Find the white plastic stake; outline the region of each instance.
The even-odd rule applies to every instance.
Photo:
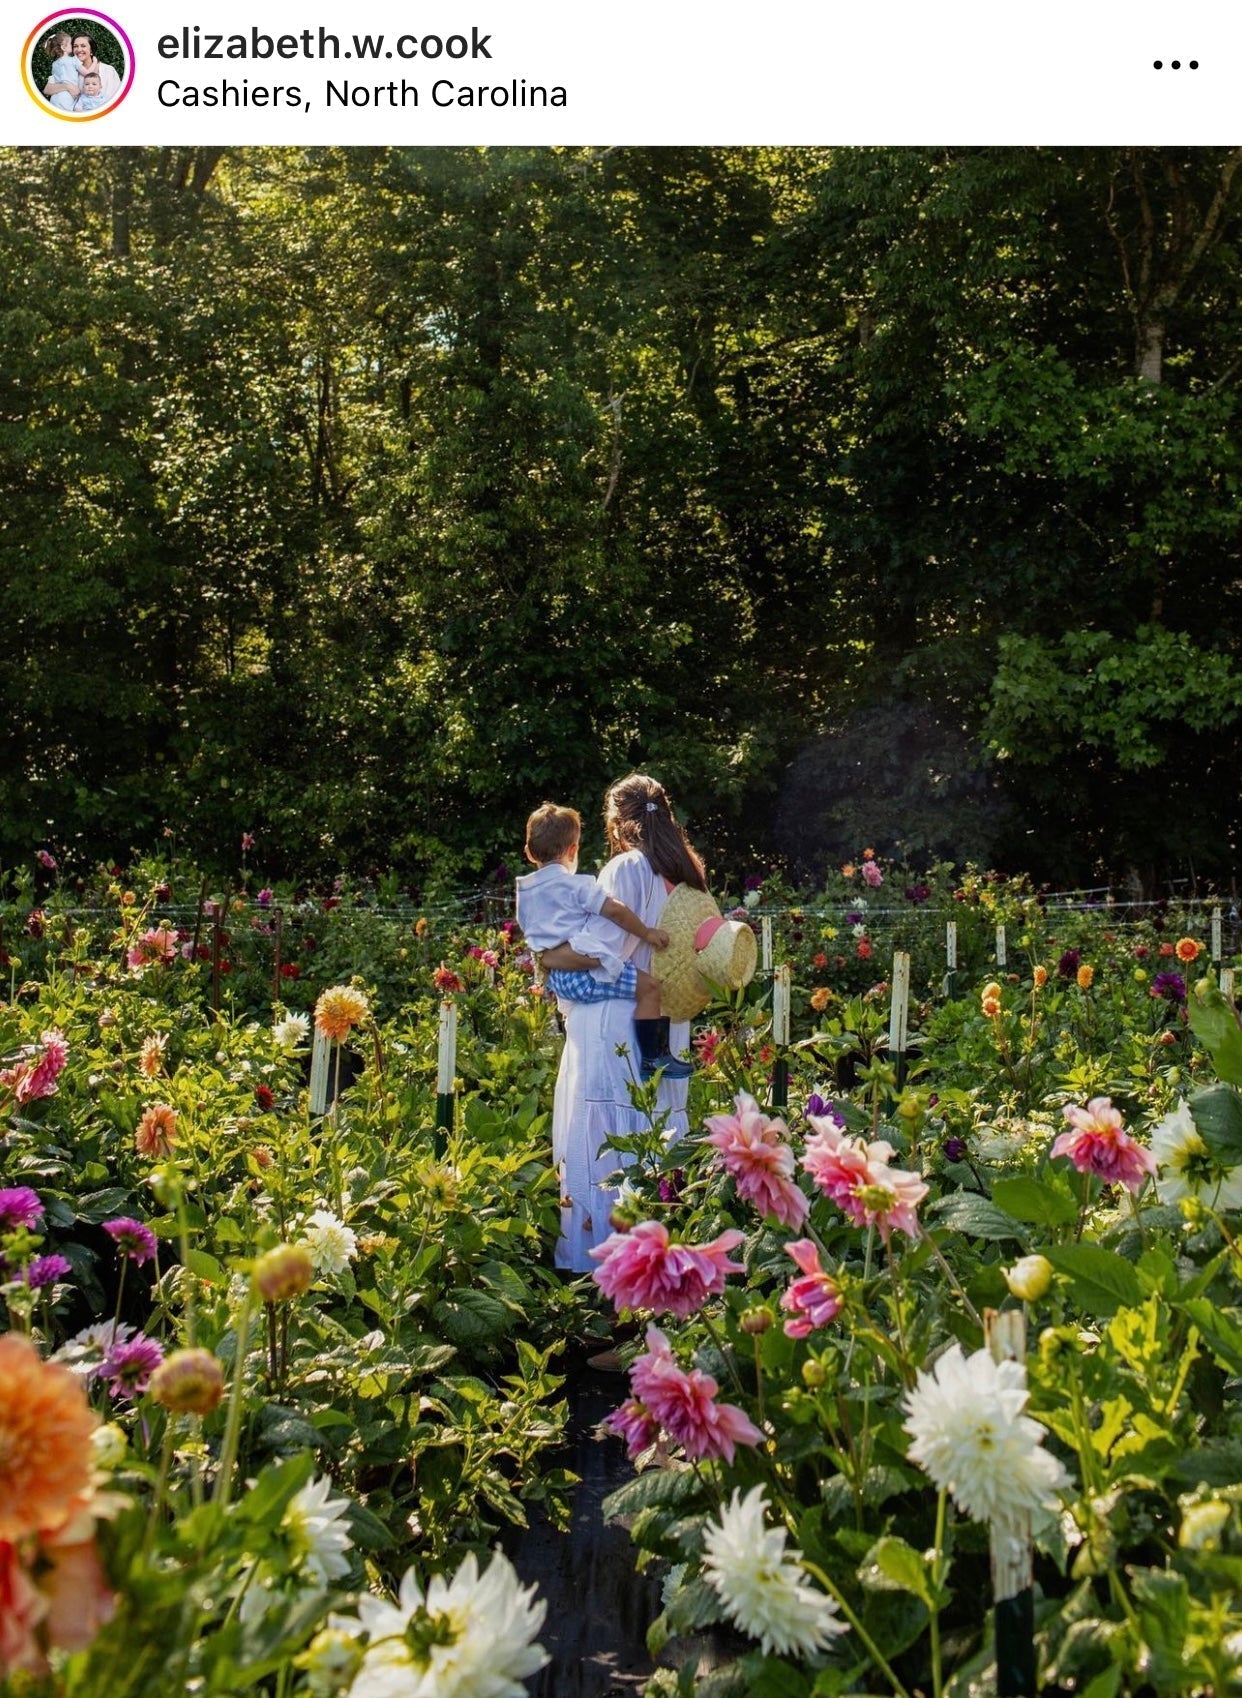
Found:
[[[1213,909],[1211,917],[1211,959],[1218,964],[1222,960],[1222,912],[1218,907]]]
[[[951,972],[957,968],[957,922],[949,921],[946,925],[946,966]]]
[[[761,970],[765,973],[771,972],[773,956],[772,921],[770,915],[761,918]]]
[[[316,1117],[326,1114],[331,1043],[324,1033],[316,1027],[314,1031],[309,1089],[309,1112]]]
[[[457,1024],[457,1005],[452,999],[441,1001],[439,1024],[437,1077],[437,1096],[446,1097],[453,1095],[456,1068]]]
[[[788,1046],[790,1038],[791,996],[791,966],[786,963],[777,969],[774,978],[772,1031],[773,1041],[776,1046]]]
[[[1222,993],[1229,1001],[1233,1001],[1235,993],[1235,972],[1233,968],[1222,968],[1220,975],[1220,988]]]
[[[995,947],[996,963],[998,967],[1007,967],[1007,954],[1006,929],[1003,924],[998,924],[996,928],[996,942]]]
[[[889,1044],[890,1054],[894,1056],[904,1054],[906,1048],[908,1015],[910,967],[910,955],[906,952],[896,952],[892,960]]]

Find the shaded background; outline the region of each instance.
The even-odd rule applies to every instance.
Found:
[[[635,765],[658,773],[717,869],[777,854],[808,879],[864,844],[919,860],[974,857],[1060,881],[1232,874],[1239,807],[1239,264],[1242,150],[120,149],[0,152],[0,865],[47,846],[74,863],[157,843],[167,822],[204,862],[233,865],[240,831],[257,831],[268,873],[393,867],[414,884],[478,875],[515,856],[526,812],[546,795],[596,815],[604,784]]]

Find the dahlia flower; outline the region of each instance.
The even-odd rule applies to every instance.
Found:
[[[709,1130],[706,1141],[718,1151],[716,1162],[734,1179],[739,1195],[786,1228],[793,1230],[800,1228],[809,1210],[809,1201],[796,1184],[794,1152],[784,1139],[787,1128],[782,1118],[769,1119],[759,1109],[755,1099],[744,1092],[735,1097],[735,1113],[708,1117],[704,1123]]]
[[[785,1244],[785,1250],[801,1271],[801,1277],[794,1280],[782,1295],[780,1305],[794,1317],[784,1322],[785,1335],[794,1338],[805,1338],[811,1331],[830,1323],[842,1308],[839,1286],[822,1267],[817,1247],[811,1239],[802,1239]]]
[[[149,1390],[153,1399],[172,1413],[208,1414],[218,1406],[224,1395],[225,1383],[223,1366],[211,1352],[201,1348],[188,1348],[172,1352],[151,1376]]]
[[[140,1334],[128,1342],[116,1342],[109,1347],[98,1370],[98,1376],[106,1381],[113,1396],[133,1399],[145,1392],[152,1376],[164,1360],[164,1349],[158,1340]]]
[[[174,1108],[164,1103],[156,1103],[147,1108],[140,1118],[135,1135],[135,1146],[139,1154],[149,1158],[166,1158],[170,1156],[177,1137],[177,1115]]]
[[[1151,1152],[1133,1140],[1125,1130],[1120,1112],[1112,1106],[1110,1097],[1096,1097],[1085,1106],[1067,1105],[1062,1112],[1073,1129],[1059,1135],[1051,1147],[1051,1157],[1068,1156],[1077,1170],[1096,1174],[1106,1183],[1119,1183],[1136,1196],[1148,1178],[1156,1174],[1156,1162]]]
[[[762,1443],[764,1436],[739,1407],[716,1402],[719,1387],[714,1378],[697,1369],[683,1370],[675,1360],[665,1335],[652,1324],[647,1330],[647,1353],[637,1358],[630,1370],[632,1390],[636,1399],[684,1450],[688,1459],[722,1458],[732,1463],[737,1445]]]
[[[1195,1124],[1187,1102],[1181,1102],[1152,1129],[1151,1152],[1158,1165],[1156,1192],[1161,1202],[1174,1204],[1188,1197],[1198,1197],[1210,1206],[1222,1209],[1242,1208],[1242,1166],[1225,1169],[1209,1150]]]
[[[25,1186],[0,1189],[0,1234],[20,1229],[35,1230],[44,1213],[44,1206],[34,1189]]]
[[[649,1309],[657,1313],[668,1312],[683,1320],[700,1308],[707,1297],[721,1293],[728,1273],[744,1271],[742,1264],[728,1260],[728,1253],[743,1241],[744,1234],[734,1229],[701,1246],[671,1244],[667,1229],[658,1221],[641,1222],[627,1232],[615,1233],[589,1254],[601,1264],[594,1272],[595,1281],[618,1308]]]
[[[357,1255],[357,1238],[355,1232],[329,1210],[321,1207],[311,1214],[303,1230],[303,1241],[311,1256],[316,1273],[339,1275]]]
[[[919,1371],[915,1388],[905,1396],[905,1431],[913,1437],[908,1456],[922,1467],[939,1489],[948,1489],[961,1512],[974,1520],[989,1523],[1029,1512],[1037,1517],[1056,1507],[1056,1493],[1070,1482],[1061,1463],[1043,1448],[1044,1427],[1023,1413],[1028,1397],[1025,1365],[1015,1361],[996,1362],[986,1347],[966,1357],[956,1342],[940,1358],[931,1372]]]
[[[278,1047],[286,1051],[293,1051],[306,1042],[309,1035],[310,1021],[305,1013],[288,1013],[273,1026],[273,1038]]]
[[[120,1256],[126,1257],[140,1266],[155,1257],[157,1247],[156,1235],[149,1226],[135,1219],[124,1217],[104,1223],[103,1230],[110,1235]]]
[[[766,1504],[763,1486],[756,1486],[743,1498],[736,1488],[728,1505],[721,1509],[719,1521],[709,1521],[704,1530],[704,1573],[731,1621],[751,1638],[758,1640],[765,1654],[804,1656],[823,1650],[832,1638],[849,1630],[846,1623],[839,1619],[837,1601],[810,1584],[799,1566],[801,1553],[795,1549],[785,1550],[786,1530],[765,1527]]]
[[[352,986],[334,986],[322,992],[316,1004],[314,1017],[316,1029],[332,1043],[342,1043],[352,1029],[366,1018],[369,1012],[369,1005],[364,994]]]
[[[18,1105],[57,1094],[57,1080],[67,1061],[68,1047],[62,1033],[54,1028],[43,1032],[39,1043],[22,1046],[19,1059],[13,1066],[0,1072],[0,1084],[10,1088]]]
[[[917,1209],[929,1189],[915,1174],[889,1166],[893,1148],[886,1140],[867,1141],[842,1136],[831,1122],[807,1140],[802,1164],[817,1184],[859,1227],[875,1225],[886,1243],[895,1228],[914,1238],[918,1236]]]
[[[546,1603],[535,1600],[535,1587],[522,1588],[508,1558],[496,1551],[482,1576],[474,1552],[469,1553],[452,1579],[434,1575],[424,1594],[412,1569],[406,1572],[395,1604],[367,1595],[359,1597],[356,1620],[333,1616],[330,1626],[368,1633],[368,1645],[350,1690],[350,1698],[525,1698],[524,1680],[547,1664],[547,1653],[534,1641],[546,1613]]]
[[[16,1542],[35,1532],[57,1530],[69,1521],[90,1485],[92,1465],[91,1435],[96,1423],[80,1380],[62,1365],[42,1361],[33,1345],[23,1335],[0,1334],[0,1541]]]

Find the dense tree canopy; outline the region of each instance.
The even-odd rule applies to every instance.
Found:
[[[201,855],[229,856],[241,829],[259,830],[272,868],[393,865],[412,878],[475,872],[512,853],[526,811],[546,795],[594,811],[605,781],[636,764],[659,772],[714,857],[777,845],[809,872],[858,845],[989,855],[1047,876],[1232,870],[1239,810],[1240,442],[1242,150],[661,150],[51,150],[0,154],[0,771],[0,855],[120,853],[174,825]]]

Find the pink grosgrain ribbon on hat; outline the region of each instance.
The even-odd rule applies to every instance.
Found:
[[[705,919],[696,930],[694,938],[694,947],[696,952],[701,952],[708,944],[717,931],[726,923],[723,917],[718,914]]]

